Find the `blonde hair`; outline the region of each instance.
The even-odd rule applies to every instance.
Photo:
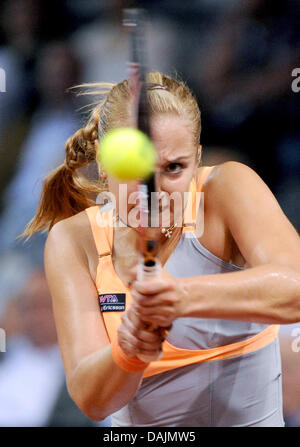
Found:
[[[78,170],[96,159],[97,149],[95,141],[100,139],[108,131],[114,128],[130,125],[130,87],[128,79],[118,84],[99,83],[95,84],[84,84],[78,87],[87,87],[91,89],[83,94],[100,95],[105,98],[93,108],[86,126],[78,130],[67,141],[65,145],[65,162],[50,173],[45,180],[36,214],[27,226],[22,236],[29,237],[38,231],[46,231],[51,229],[54,224],[61,220],[74,215],[95,204],[93,193],[98,193],[106,189],[98,182],[89,181],[79,174]],[[159,72],[154,72],[147,75],[149,105],[152,114],[173,114],[185,118],[190,124],[195,145],[199,144],[201,128],[201,115],[196,99],[184,82],[176,80]]]

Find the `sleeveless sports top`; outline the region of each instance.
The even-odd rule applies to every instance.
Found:
[[[281,366],[278,336],[279,326],[217,319],[191,318],[179,318],[173,322],[172,328],[163,344],[163,357],[158,361],[152,362],[145,370],[142,383],[135,397],[123,408],[112,415],[112,426],[196,426],[284,426],[282,414]],[[99,257],[96,281],[101,311],[108,337],[112,341],[116,335],[122,313],[131,303],[130,291],[123,283],[116,273],[112,262],[113,230],[112,220],[113,210],[105,210],[95,206],[86,210],[92,229]],[[213,167],[204,167],[198,185],[192,180],[190,187],[191,198],[188,202],[193,220],[189,226],[184,229],[178,244],[163,268],[176,277],[188,277],[237,271],[242,269],[215,256],[200,243],[195,233],[196,209],[196,192],[200,192],[204,182]]]

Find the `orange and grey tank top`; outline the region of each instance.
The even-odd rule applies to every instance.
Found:
[[[163,354],[162,358],[149,364],[144,373],[142,383],[135,397],[123,408],[111,416],[112,426],[163,426],[167,427],[176,426],[283,426],[282,406],[281,363],[278,336],[279,326],[260,324],[251,322],[200,318],[179,318],[173,322],[172,328],[163,344]],[[116,273],[112,260],[113,238],[113,209],[95,206],[86,210],[91,226],[99,258],[96,279],[96,283],[99,299],[99,312],[104,322],[108,337],[112,341],[117,335],[117,329],[121,321],[121,316],[131,303],[130,291]],[[190,207],[191,222],[184,228],[179,242],[164,267],[173,277],[188,277],[240,271],[242,268],[219,258],[204,247],[199,241],[195,231],[199,194],[203,184],[213,167],[204,167],[197,185],[193,179],[190,186],[190,193],[187,207]]]

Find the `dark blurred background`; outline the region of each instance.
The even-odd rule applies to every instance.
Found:
[[[292,70],[300,65],[300,0],[227,0],[146,0],[142,1],[106,0],[0,0],[0,68],[6,73],[6,91],[0,93],[0,327],[5,329],[7,338],[6,352],[0,353],[0,426],[94,426],[74,405],[68,395],[53,320],[50,297],[43,271],[43,249],[46,235],[38,235],[26,243],[16,239],[35,212],[44,176],[64,160],[64,143],[87,119],[83,109],[77,110],[86,103],[66,90],[71,86],[85,82],[118,82],[126,77],[126,62],[129,54],[128,43],[121,26],[121,8],[138,5],[148,9],[150,21],[147,31],[149,68],[178,76],[187,82],[197,96],[202,113],[203,165],[213,165],[228,160],[240,161],[254,168],[267,184],[298,231],[300,227],[300,94],[292,91]],[[300,426],[300,354],[291,351],[292,327],[288,326],[281,331],[283,364],[284,408],[287,426]],[[110,425],[108,420],[97,425]]]

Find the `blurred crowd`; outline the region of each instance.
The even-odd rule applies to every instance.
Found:
[[[6,331],[6,352],[0,353],[0,426],[88,426],[96,424],[86,418],[69,398],[52,315],[51,300],[43,271],[44,234],[37,235],[27,242],[18,237],[34,214],[45,175],[64,160],[64,142],[86,121],[85,102],[68,90],[72,86],[87,82],[118,82],[126,77],[126,63],[129,54],[128,41],[121,25],[121,7],[138,5],[147,8],[150,20],[147,29],[147,53],[150,69],[178,75],[187,82],[197,96],[202,113],[202,143],[204,147],[203,165],[215,165],[227,160],[241,161],[254,168],[270,188],[294,226],[300,231],[300,95],[292,91],[292,70],[300,65],[300,0],[199,0],[146,0],[137,2],[118,0],[2,0],[0,7],[0,67],[6,74],[6,92],[0,92],[0,325]],[[300,354],[291,349],[293,339],[291,326],[281,331],[283,364],[284,405],[286,425],[300,426]],[[108,419],[98,425],[109,425]]]

